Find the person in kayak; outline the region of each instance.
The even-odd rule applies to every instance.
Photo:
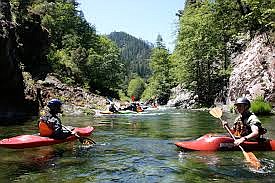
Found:
[[[129,106],[122,109],[123,110],[130,110],[135,112],[139,112],[137,110],[137,106],[135,102],[132,102]]]
[[[262,135],[266,133],[266,129],[262,127],[261,123],[257,116],[249,110],[249,109],[251,105],[250,101],[246,98],[244,97],[240,97],[242,98],[238,98],[234,104],[234,106],[240,115],[235,119],[233,127],[230,129],[233,135],[237,138],[234,143],[235,145],[239,145],[245,141],[252,140],[259,140],[261,135]],[[228,123],[225,121],[223,121],[223,126],[227,125],[228,127]]]
[[[56,139],[64,139],[68,137],[69,136],[73,135],[73,132],[67,130],[62,128],[62,126],[61,119],[57,116],[59,113],[63,113],[62,108],[61,110],[62,104],[63,103],[59,100],[57,99],[53,99],[48,102],[47,106],[49,109],[48,113],[45,115],[41,116],[39,122],[38,126],[39,128],[40,136],[44,136],[49,137]]]
[[[111,112],[115,113],[119,113],[119,112],[115,106],[114,102],[111,102],[109,108],[107,109]]]
[[[141,107],[140,103],[136,103],[136,112],[144,112],[143,108]]]

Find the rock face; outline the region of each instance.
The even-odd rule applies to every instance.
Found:
[[[30,19],[22,21],[20,25],[17,26],[17,39],[19,51],[18,57],[20,58],[20,62],[24,65],[24,71],[31,73],[32,77],[36,79],[36,80],[45,78],[50,69],[50,67],[47,61],[47,55],[49,51],[50,43],[50,37],[49,33],[46,29],[41,26],[41,17],[33,13],[28,13]]]
[[[16,51],[17,46],[15,32],[16,34],[16,26],[11,20],[10,6],[9,1],[2,0],[0,4],[1,19],[0,20],[0,80],[0,102],[1,100],[0,109],[0,119],[2,118],[5,120],[15,115],[20,115],[20,110],[24,108],[25,101],[24,98],[24,89],[23,78],[18,59],[16,57],[17,49]]]
[[[244,51],[235,57],[231,62],[233,67],[233,71],[231,75],[229,80],[228,93],[227,104],[231,104],[237,98],[241,96],[245,96],[250,99],[254,99],[258,96],[263,96],[266,100],[270,102],[275,106],[275,50],[274,45],[269,43],[266,35],[262,34],[255,37],[249,44]]]
[[[21,23],[18,19],[16,24],[12,19],[10,1],[6,0],[2,0],[0,4],[0,76],[0,121],[7,121],[11,120],[16,121],[27,116],[37,115],[39,111],[38,101],[28,100],[25,96],[24,89],[25,91],[25,86],[22,73],[22,64],[24,64],[26,70],[35,70],[39,73],[32,73],[34,78],[41,74],[43,69],[38,69],[42,66],[45,67],[45,63],[43,66],[41,63],[45,62],[46,51],[49,47],[48,32],[41,27],[40,22],[40,17],[31,14],[33,22],[25,21]]]
[[[83,89],[79,87],[71,87],[65,84],[58,80],[54,75],[48,74],[44,81],[40,80],[28,91],[32,91],[27,95],[31,99],[35,101],[39,101],[40,108],[45,108],[49,100],[55,98],[59,99],[64,103],[63,108],[66,115],[76,115],[94,113],[94,109],[106,109],[106,99],[103,97],[94,94]]]
[[[198,107],[198,101],[197,103],[198,96],[193,93],[195,92],[191,92],[185,89],[180,85],[178,85],[178,86],[172,89],[171,92],[170,100],[168,101],[167,106],[172,107],[186,108],[186,109],[190,108],[194,108]]]

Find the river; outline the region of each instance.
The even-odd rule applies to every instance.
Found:
[[[94,147],[88,147],[81,145],[78,141],[51,146],[46,146],[37,148],[21,149],[9,149],[1,148],[0,155],[0,182],[6,183],[11,182],[27,183],[32,182],[47,183],[52,182],[57,183],[61,183],[116,182],[146,182],[150,183],[155,182],[187,182],[229,182],[273,182],[275,179],[275,167],[274,169],[275,152],[270,151],[266,152],[261,151],[252,153],[261,161],[263,167],[260,171],[251,170],[245,161],[242,151],[226,152],[200,152],[196,151],[190,152],[181,152],[174,144],[175,142],[197,138],[207,133],[225,133],[218,120],[210,115],[207,111],[194,111],[170,109],[161,108],[163,109],[152,111],[137,115],[98,116],[100,117],[86,116],[62,117],[63,124],[74,126],[94,126],[95,130],[92,137],[97,143]],[[33,120],[27,121],[20,125],[6,126],[0,126],[0,137],[4,138],[22,134],[30,134],[37,133],[36,123],[37,119],[35,117]],[[264,126],[268,129],[268,138],[275,138],[275,129],[273,128],[275,116],[260,117]],[[236,115],[225,112],[223,118],[232,121]]]

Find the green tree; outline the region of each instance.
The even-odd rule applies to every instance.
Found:
[[[120,57],[118,49],[111,40],[104,36],[101,36],[100,39],[100,54],[96,53],[93,49],[90,49],[89,52],[88,60],[86,64],[83,72],[86,73],[89,80],[89,85],[91,89],[99,91],[103,94],[113,96],[113,92],[117,91],[124,75],[125,71],[123,65],[120,61]]]
[[[219,0],[214,3],[208,2],[209,1],[195,3],[188,6],[183,13],[180,20],[180,27],[177,45],[174,54],[171,58],[173,59],[173,67],[172,72],[178,82],[187,86],[198,94],[200,103],[206,104],[208,106],[212,105],[215,97],[218,92],[221,91],[228,76],[229,67],[228,50],[226,46],[232,35],[236,34],[236,29],[238,22],[234,23],[234,26],[230,24],[232,16],[233,15],[238,16],[238,10],[234,10],[234,6],[228,1],[222,3],[221,5]],[[229,13],[233,14],[229,17]],[[226,8],[228,9],[224,12],[223,12]]]
[[[96,91],[99,93],[109,95],[117,92],[120,87],[120,84],[122,80],[124,71],[118,48],[106,37],[97,35],[95,28],[88,23],[84,18],[83,13],[77,9],[78,3],[75,1],[65,1],[61,0],[51,1],[37,1],[33,1],[32,7],[32,11],[42,15],[42,25],[48,29],[50,33],[52,42],[50,52],[48,55],[48,60],[53,69],[50,71],[57,73],[62,80],[70,84],[84,86],[92,91]]]
[[[168,100],[170,95],[171,81],[170,71],[171,65],[170,59],[169,57],[170,55],[168,51],[165,47],[162,39],[160,35],[158,35],[156,43],[156,47],[152,50],[152,54],[150,60],[150,67],[152,71],[152,76],[148,79],[149,83],[146,88],[142,96],[143,99],[148,99],[154,96],[158,98],[158,102],[161,104],[166,104]]]
[[[132,79],[129,83],[127,94],[130,97],[134,96],[136,100],[140,100],[142,94],[145,88],[145,83],[143,79],[141,77],[137,76],[136,78]]]

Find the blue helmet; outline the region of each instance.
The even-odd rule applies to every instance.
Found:
[[[47,106],[50,108],[54,108],[59,107],[63,104],[62,103],[59,99],[52,99],[48,102]]]

